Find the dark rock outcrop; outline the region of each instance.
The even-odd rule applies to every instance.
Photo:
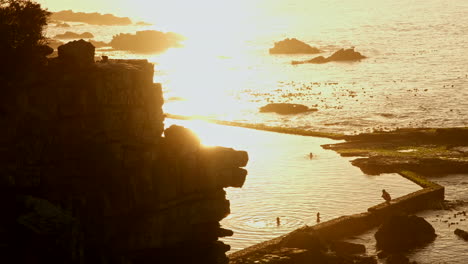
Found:
[[[180,43],[183,39],[183,37],[175,33],[171,32],[167,32],[167,33],[154,30],[148,30],[144,31],[138,31],[134,34],[123,34],[123,33],[113,36],[113,38],[109,44],[115,49],[119,50],[123,50],[136,52],[143,53],[157,53],[165,51],[170,48],[176,47],[180,47]]]
[[[89,66],[94,64],[95,48],[92,44],[81,39],[82,40],[73,41],[58,47],[58,60],[63,64],[78,68],[85,67]]]
[[[69,31],[66,32],[62,34],[58,34],[53,38],[58,39],[87,39],[94,38],[94,36],[92,33],[88,32],[81,33],[77,33]]]
[[[272,54],[314,54],[322,52],[317,48],[311,46],[295,38],[288,38],[281,41],[277,42],[274,43],[274,47],[269,49],[269,53]]]
[[[330,56],[326,58],[322,56],[319,56],[314,58],[310,60],[302,61],[292,61],[292,64],[302,64],[306,63],[321,64],[334,61],[358,61],[362,59],[363,59],[367,58],[360,53],[353,50],[355,49],[353,48],[349,49],[341,49],[337,51]]]
[[[152,263],[228,263],[225,253],[230,247],[219,241],[220,237],[232,235],[232,231],[221,228],[219,222],[231,212],[224,188],[243,185],[247,173],[243,168],[249,159],[246,152],[220,147],[204,148],[193,133],[184,128],[176,126],[164,130],[162,86],[153,82],[154,66],[145,60],[109,60],[105,63],[93,63],[94,48],[82,40],[60,46],[58,62],[50,63],[38,81],[19,88],[1,98],[0,141],[0,203],[2,211],[0,222],[0,252],[5,263],[122,263],[129,264]],[[82,64],[87,66],[77,69],[66,65]],[[5,249],[12,254],[4,254]]]
[[[76,13],[71,10],[66,10],[53,13],[51,17],[52,19],[57,20],[75,22],[82,22],[93,25],[129,25],[133,23],[128,17],[118,17],[111,14],[90,13],[76,12]]]
[[[280,114],[286,115],[291,114],[297,114],[307,112],[317,111],[317,109],[307,107],[307,106],[299,104],[279,103],[271,103],[260,108],[260,112],[274,112]]]
[[[404,252],[413,248],[432,242],[436,236],[434,229],[424,218],[412,215],[394,215],[385,221],[375,234],[376,243],[378,248],[388,252]]]

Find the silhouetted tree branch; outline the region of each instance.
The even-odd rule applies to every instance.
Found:
[[[49,48],[44,45],[46,39],[43,32],[47,24],[47,20],[51,13],[45,9],[41,8],[40,4],[27,0],[0,0],[0,47],[1,61],[3,65],[0,75],[0,81],[9,81],[21,78],[23,74],[45,64],[45,56],[51,52]]]

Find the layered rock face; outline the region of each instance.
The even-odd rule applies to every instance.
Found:
[[[0,191],[2,214],[0,225],[0,254],[9,263],[227,263],[225,253],[230,247],[218,241],[219,237],[232,235],[232,231],[220,228],[219,221],[230,213],[229,204],[225,197],[224,187],[242,187],[247,173],[243,168],[249,159],[246,152],[221,147],[213,148],[202,147],[194,134],[183,127],[173,126],[164,132],[163,96],[161,86],[153,83],[153,65],[144,60],[140,61],[109,60],[105,63],[91,63],[88,57],[79,62],[76,55],[53,60],[48,70],[32,84],[20,87],[3,98],[0,110]]]

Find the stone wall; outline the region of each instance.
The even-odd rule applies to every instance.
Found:
[[[74,65],[56,58],[40,77],[18,85],[1,99],[0,116],[0,204],[3,211],[0,223],[0,254],[12,263],[170,263],[227,263],[225,253],[230,247],[218,241],[219,237],[232,235],[231,231],[220,228],[219,221],[230,213],[229,204],[225,197],[224,187],[242,187],[247,173],[243,168],[249,159],[246,152],[221,147],[211,148],[202,147],[193,133],[182,127],[174,126],[164,131],[163,99],[161,85],[153,83],[153,65],[145,61],[110,60],[106,62]]]

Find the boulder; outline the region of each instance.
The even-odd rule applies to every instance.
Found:
[[[90,42],[85,41],[81,39],[82,40],[73,41],[58,47],[58,57],[61,62],[70,65],[78,67],[83,67],[88,66],[94,64],[95,48]]]
[[[172,125],[164,131],[164,135],[166,140],[166,144],[171,147],[175,153],[188,154],[193,153],[198,151],[200,146],[200,140],[196,134],[191,130],[181,126],[176,125]]]
[[[274,47],[270,49],[269,48],[269,53],[272,54],[314,54],[322,52],[320,50],[305,43],[295,38],[288,38],[281,41],[277,42],[274,43]]]
[[[455,234],[466,241],[468,241],[468,232],[457,228],[454,232],[454,234]]]
[[[279,103],[271,103],[260,108],[260,112],[274,112],[280,114],[286,115],[291,114],[297,114],[306,112],[317,111],[317,109],[307,107],[307,106],[299,104]]]
[[[403,252],[428,243],[433,241],[436,236],[434,228],[424,218],[412,215],[393,215],[382,224],[374,235],[377,243],[377,248],[389,252]]]
[[[299,64],[310,63],[317,64],[321,64],[333,61],[358,61],[365,58],[367,58],[360,53],[355,51],[354,52],[354,48],[349,48],[351,49],[341,49],[337,51],[330,56],[326,58],[322,56],[319,56],[309,60],[303,61],[292,61],[293,66],[294,65]]]

